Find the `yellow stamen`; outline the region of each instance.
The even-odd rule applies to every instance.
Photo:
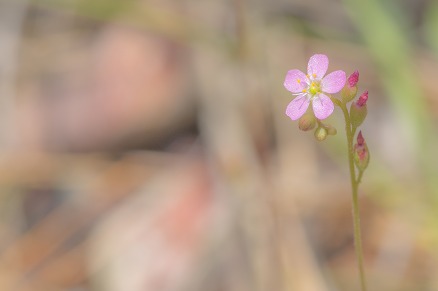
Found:
[[[298,81],[296,82],[301,83],[301,80],[299,79],[296,80]]]
[[[308,87],[309,92],[312,96],[318,93],[320,93],[320,83],[318,82],[312,82],[309,87],[309,89]]]
[[[313,77],[316,78],[316,74],[313,74]]]

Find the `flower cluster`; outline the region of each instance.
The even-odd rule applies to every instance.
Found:
[[[356,97],[358,89],[359,75],[358,71],[353,72],[347,79],[345,71],[339,70],[330,73],[326,75],[328,69],[329,61],[327,56],[322,54],[316,54],[309,58],[307,69],[307,74],[297,69],[291,70],[287,72],[284,82],[284,87],[296,97],[287,105],[286,114],[292,120],[299,120],[298,124],[299,130],[308,131],[315,129],[314,134],[315,138],[320,141],[325,140],[328,135],[335,135],[337,132],[334,126],[321,122],[333,113],[335,105],[339,106],[343,112],[347,123],[349,134],[353,137],[357,129],[363,122],[367,115],[367,111],[368,91],[363,92],[360,96],[357,101],[351,103],[349,112],[346,105]],[[363,139],[361,131],[357,137],[358,143],[354,145],[356,167],[365,169],[368,164],[369,155],[367,146]],[[332,95],[339,93],[340,98],[337,98]],[[311,103],[311,110],[308,109]]]
[[[351,103],[349,109],[347,105],[356,98],[358,90],[359,72],[355,71],[347,79],[344,71],[339,70],[326,75],[329,62],[327,56],[320,53],[312,56],[309,60],[306,74],[299,70],[295,69],[287,72],[284,83],[285,88],[296,96],[288,105],[286,109],[286,115],[293,120],[299,119],[298,124],[299,129],[303,131],[309,131],[315,128],[314,135],[319,142],[326,139],[328,135],[334,135],[338,132],[333,126],[321,122],[333,113],[335,105],[341,109],[345,122],[345,131],[347,139],[349,166],[352,190],[353,204],[354,235],[356,252],[361,283],[361,290],[366,291],[366,283],[363,264],[363,255],[360,231],[358,195],[358,188],[363,174],[369,163],[370,155],[367,145],[361,131],[356,135],[358,127],[362,125],[367,115],[368,91],[363,92],[357,100]],[[339,98],[332,95],[339,93]],[[311,103],[311,110],[307,109]],[[356,143],[353,141],[356,136]]]

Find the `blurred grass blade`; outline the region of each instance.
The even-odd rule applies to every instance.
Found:
[[[391,104],[403,119],[407,121],[408,129],[413,138],[418,159],[420,163],[420,169],[423,169],[430,189],[437,193],[438,189],[435,180],[435,169],[437,155],[434,154],[437,142],[432,125],[432,120],[428,109],[412,63],[411,41],[406,33],[401,29],[402,25],[389,13],[388,6],[377,0],[362,1],[358,0],[344,0],[347,9],[369,48],[381,72],[381,79],[390,98]]]
[[[438,55],[438,2],[436,1],[431,1],[428,8],[426,10],[425,21],[424,28],[428,44],[432,47],[437,55]]]

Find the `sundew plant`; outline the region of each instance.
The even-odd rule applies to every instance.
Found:
[[[284,83],[285,88],[296,97],[287,105],[286,114],[291,120],[298,120],[298,125],[301,130],[306,131],[314,130],[314,136],[319,141],[323,141],[330,135],[334,135],[338,132],[332,125],[322,122],[334,112],[335,106],[339,107],[343,113],[348,147],[348,157],[352,195],[353,222],[355,247],[362,291],[366,291],[366,282],[363,264],[363,258],[358,197],[358,188],[365,170],[369,162],[369,151],[361,131],[356,132],[367,116],[367,109],[368,91],[363,92],[357,100],[353,101],[356,97],[358,90],[359,72],[355,71],[347,79],[345,71],[337,70],[326,75],[329,63],[328,57],[323,54],[315,54],[309,60],[306,74],[299,70],[295,69],[287,72]],[[354,143],[355,136],[357,141]],[[348,110],[348,104],[351,103]]]

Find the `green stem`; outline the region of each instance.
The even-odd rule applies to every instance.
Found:
[[[346,131],[348,147],[348,155],[350,175],[352,190],[353,209],[352,210],[353,216],[354,234],[355,248],[359,272],[360,276],[361,286],[361,291],[367,291],[366,282],[364,269],[363,262],[364,261],[363,256],[360,223],[360,218],[358,196],[358,188],[362,174],[362,171],[359,171],[359,175],[356,180],[356,174],[353,157],[353,141],[356,128],[352,128],[348,111],[345,104],[343,103],[339,105],[343,112],[346,125],[345,129]]]
[[[359,174],[357,178],[357,184],[359,185],[361,181],[363,173],[362,169],[360,172],[359,170]]]

